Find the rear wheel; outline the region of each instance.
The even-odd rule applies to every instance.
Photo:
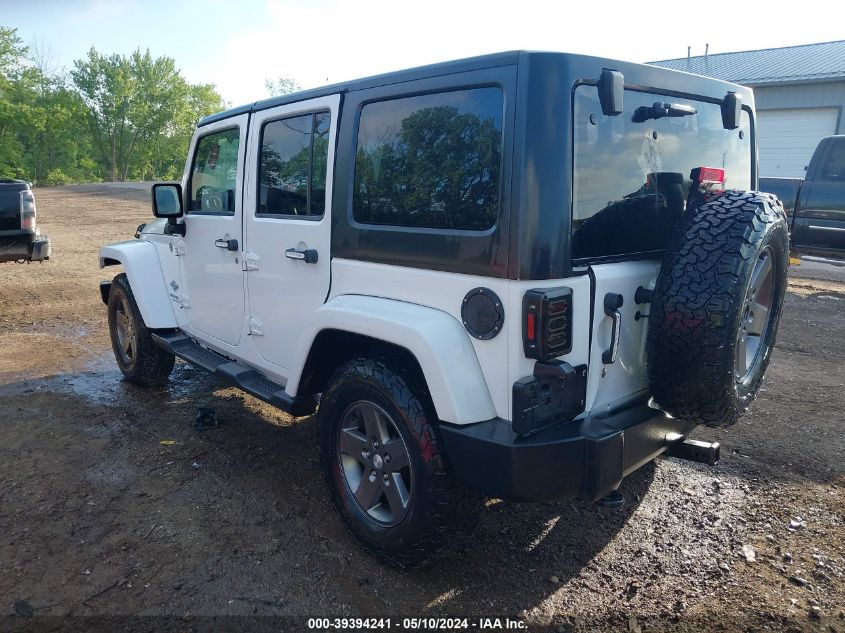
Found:
[[[174,366],[175,357],[153,343],[150,330],[146,327],[125,274],[120,274],[115,277],[112,283],[108,303],[108,319],[111,342],[117,363],[128,382],[143,386],[158,386],[166,381]]]
[[[728,191],[708,200],[683,216],[666,251],[652,299],[648,337],[648,369],[651,391],[657,403],[674,417],[711,426],[731,426],[750,405],[759,389],[771,356],[786,289],[789,247],[787,222],[781,203],[773,196],[765,193]]]
[[[483,497],[458,485],[445,462],[424,393],[405,372],[394,370],[383,361],[361,358],[350,361],[337,370],[321,400],[319,411],[322,462],[330,494],[348,530],[371,553],[388,564],[404,568],[416,566],[433,558],[444,546],[451,531],[461,524],[472,523],[483,507]]]

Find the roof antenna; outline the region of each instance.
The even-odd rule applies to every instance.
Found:
[[[705,48],[705,61],[707,61],[708,54],[709,50],[709,43],[706,43]]]
[[[687,57],[688,61],[690,60],[691,52],[691,46],[688,46],[688,53]]]

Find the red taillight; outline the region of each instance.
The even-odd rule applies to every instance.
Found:
[[[20,207],[21,229],[24,230],[34,230],[36,221],[36,209],[34,197],[30,190],[25,190],[20,193]]]
[[[568,301],[564,300],[549,303],[548,309],[551,314],[558,314],[562,313],[566,311],[568,307]]]
[[[533,289],[526,292],[523,301],[523,313],[524,317],[523,338],[525,357],[541,360],[546,360],[558,357],[571,351],[571,304],[572,290],[568,288],[553,288],[549,289]]]
[[[725,170],[721,168],[707,167],[702,166],[692,170],[690,176],[691,180],[697,184],[724,184],[725,180]]]

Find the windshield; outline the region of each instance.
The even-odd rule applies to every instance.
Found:
[[[624,94],[624,112],[616,116],[603,116],[596,86],[581,85],[576,88],[574,99],[574,155],[572,229],[572,259],[606,257],[659,251],[665,248],[674,225],[684,211],[691,169],[702,166],[724,168],[726,188],[746,190],[751,189],[751,159],[750,116],[743,109],[740,129],[724,130],[719,104],[628,90]]]

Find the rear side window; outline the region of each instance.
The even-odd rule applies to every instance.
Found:
[[[322,217],[325,210],[325,196],[330,113],[321,112],[297,116],[269,122],[263,126],[261,134],[261,149],[259,169],[259,204],[256,215],[273,215],[315,217]]]
[[[238,160],[240,133],[238,127],[209,134],[200,138],[197,143],[191,174],[190,190],[191,194],[189,211],[194,212],[229,214],[235,213],[235,194],[237,182]]]
[[[845,182],[845,142],[834,142],[823,167],[821,176],[823,180],[835,182]]]
[[[371,103],[363,107],[359,121],[354,183],[353,216],[358,223],[457,230],[486,230],[494,225],[499,208],[502,143],[503,93],[498,87],[486,87],[423,95]]]

